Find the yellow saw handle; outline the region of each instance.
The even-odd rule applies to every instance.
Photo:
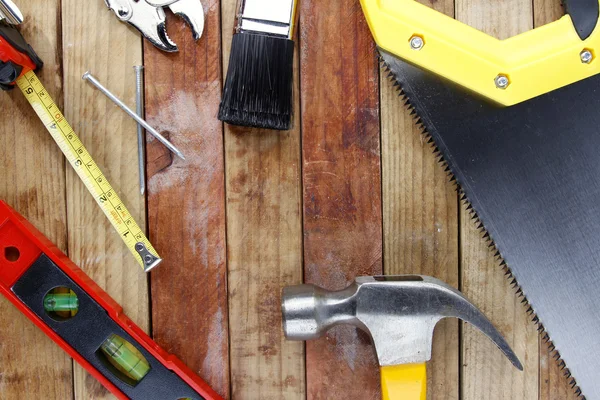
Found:
[[[426,400],[426,385],[427,381],[426,372],[426,363],[420,363],[418,364],[408,364],[393,366],[387,366],[381,367],[381,383],[383,396],[383,400]]]
[[[567,15],[554,22],[504,40],[499,40],[413,0],[361,0],[361,4],[372,33],[379,48],[419,67],[441,76],[504,106],[510,106],[600,73],[600,60],[595,60],[600,54],[600,30],[597,25],[600,0],[565,0]]]

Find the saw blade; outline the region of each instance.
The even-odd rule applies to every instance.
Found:
[[[570,382],[578,394],[583,394],[588,399],[600,399],[600,381],[597,377],[600,366],[600,179],[600,74],[512,107],[499,107],[399,59],[380,49],[382,59],[426,131],[431,136],[454,177],[504,260],[533,309],[535,322],[546,331],[568,368],[567,372],[577,379]]]

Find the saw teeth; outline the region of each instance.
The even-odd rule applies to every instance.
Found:
[[[545,333],[543,338],[541,339],[544,340],[545,343],[547,343],[549,339],[549,335],[548,337],[547,333]]]
[[[494,256],[502,269],[506,269],[505,276],[511,281],[510,285],[514,288],[519,297],[523,297],[520,303],[527,307],[526,313],[533,316],[532,320],[535,324],[539,334],[544,342],[548,344],[549,353],[555,352],[552,356],[556,361],[561,370],[566,369],[566,363],[564,362],[539,318],[535,313],[525,293],[512,273],[500,251],[496,246],[492,237],[486,229],[484,224],[480,219],[467,197],[454,173],[450,164],[440,155],[437,161],[443,167],[455,186],[460,200],[466,207],[470,214],[471,218],[477,225],[477,229],[485,233],[484,238],[489,241],[495,252]],[[428,131],[427,127],[418,114],[416,109],[411,103],[410,99],[404,90],[400,81],[396,79],[394,73],[382,56],[378,51],[378,60],[381,68],[392,81],[393,87],[398,93],[399,99],[403,102],[414,122],[420,129],[427,143],[431,145],[433,153],[437,157],[441,152],[436,143],[435,139]],[[587,400],[577,385],[575,378],[571,377],[569,372],[571,379],[569,383],[575,394],[581,400]]]

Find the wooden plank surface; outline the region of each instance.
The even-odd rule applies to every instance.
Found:
[[[517,372],[488,339],[471,328],[447,320],[436,329],[432,362],[428,363],[429,399],[510,399],[576,399],[548,347],[540,341],[534,326],[464,207],[459,205],[454,189],[387,79],[380,80],[374,45],[357,0],[301,1],[296,77],[295,129],[280,133],[223,126],[216,118],[228,58],[236,0],[204,1],[207,28],[197,44],[181,20],[168,13],[168,32],[181,48],[180,54],[164,54],[141,40],[136,32],[117,20],[99,0],[82,7],[76,0],[34,0],[18,4],[29,19],[21,28],[47,64],[40,77],[66,115],[140,224],[145,223],[145,199],[138,194],[135,123],[80,78],[87,68],[128,104],[134,105],[134,65],[145,62],[147,119],[183,150],[188,160],[174,159],[162,145],[148,137],[148,223],[150,239],[165,261],[150,277],[150,297],[147,279],[98,209],[18,91],[0,94],[0,104],[10,117],[0,123],[0,197],[26,216],[115,298],[141,327],[150,328],[160,345],[177,355],[227,399],[380,399],[379,372],[368,336],[352,327],[337,327],[321,340],[304,344],[285,341],[281,330],[279,297],[282,286],[307,281],[332,289],[342,289],[358,275],[416,273],[436,276],[465,292],[503,332],[525,365],[525,373]],[[62,352],[4,299],[0,301],[0,398],[108,399],[113,397]],[[440,0],[426,4],[501,38],[556,19],[562,13],[553,0]]]
[[[140,195],[138,181],[136,123],[101,93],[81,79],[82,74],[88,70],[118,97],[128,104],[135,105],[135,80],[132,66],[141,64],[142,43],[138,35],[115,18],[114,14],[100,2],[90,2],[83,8],[78,0],[62,0],[63,24],[63,53],[65,88],[65,115],[134,218],[144,230],[145,224],[145,199]],[[149,317],[147,277],[72,168],[67,167],[67,203],[70,258],[117,302],[123,305],[125,313],[144,329],[148,329]],[[77,398],[112,399],[112,395],[80,366],[75,365],[75,393]],[[108,54],[111,62],[105,62]]]
[[[285,341],[281,327],[280,291],[282,287],[302,283],[302,242],[300,152],[300,97],[298,71],[296,67],[294,88],[295,124],[291,131],[281,132],[225,126],[225,144],[227,188],[227,226],[229,293],[232,399],[278,400],[305,399],[304,345],[300,342]],[[223,61],[223,75],[227,72],[237,0],[222,1]],[[299,64],[297,51],[294,65]]]
[[[378,69],[374,51],[374,44],[357,0],[324,1],[308,0],[301,2],[300,22],[302,110],[302,133],[304,212],[304,254],[305,280],[331,290],[344,288],[358,275],[371,275],[382,273],[382,224],[380,170],[379,94]],[[351,326],[339,326],[329,331],[324,338],[306,343],[307,397],[311,399],[332,399],[343,393],[346,398],[379,399],[379,374],[374,351],[366,334]]]
[[[539,336],[523,304],[516,298],[514,289],[483,239],[482,234],[463,205],[461,209],[462,271],[462,290],[469,299],[480,308],[502,334],[515,352],[524,366],[523,372],[517,370],[489,339],[470,325],[463,324],[462,359],[462,399],[538,399],[538,342]]]
[[[185,153],[186,160],[174,159],[160,143],[148,136],[147,160],[148,166],[148,206],[150,239],[165,260],[151,275],[153,334],[158,343],[168,351],[181,358],[190,368],[201,376],[220,394],[229,397],[227,280],[226,271],[224,164],[222,125],[216,118],[221,91],[220,4],[216,0],[204,0],[206,30],[198,44],[193,39],[190,29],[178,18],[169,13],[167,23],[169,35],[180,47],[179,53],[169,54],[161,52],[145,41],[146,91],[146,118],[159,131],[167,133],[171,141]]]
[[[466,296],[484,312],[505,337],[523,364],[525,370],[521,372],[514,367],[489,339],[469,325],[463,324],[462,369],[462,398],[475,400],[488,399],[538,399],[538,334],[525,308],[517,298],[509,280],[504,277],[498,261],[494,259],[493,252],[488,246],[466,207],[462,205],[460,209],[462,289]],[[456,0],[456,15],[457,19],[498,38],[503,39],[528,30],[532,28],[532,4],[530,0],[506,0],[495,2],[484,0]]]
[[[65,170],[64,159],[60,150],[39,120],[20,90],[16,89],[8,93],[0,92],[0,107],[3,117],[0,126],[0,197],[28,219],[63,251],[67,251],[67,236],[65,190]],[[23,398],[24,393],[29,398],[71,399],[73,395],[72,362],[68,356],[2,296],[0,300],[0,398],[9,400]],[[21,2],[20,7],[27,20],[21,27],[22,32],[45,62],[45,67],[38,75],[57,103],[62,107],[62,60],[57,55],[62,43],[59,33],[61,21],[59,0],[40,2]],[[37,32],[46,32],[42,36]]]
[[[459,284],[458,225],[457,195],[455,187],[439,162],[432,145],[422,133],[423,128],[416,125],[410,110],[404,106],[403,98],[386,74],[382,69],[381,92],[382,161],[384,262],[385,274],[422,274],[436,277],[457,288]],[[459,326],[457,320],[446,320],[439,323],[435,330],[432,355],[432,359],[427,365],[428,399],[459,399]],[[423,3],[449,16],[454,16],[454,0]]]

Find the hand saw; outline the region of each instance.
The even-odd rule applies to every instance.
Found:
[[[551,340],[575,391],[589,399],[600,399],[600,381],[596,378],[600,367],[600,315],[598,288],[600,284],[600,160],[600,59],[600,30],[598,26],[599,0],[565,0],[566,15],[553,23],[505,40],[499,40],[411,0],[360,0],[385,66],[396,81],[407,103],[416,113],[417,120],[441,154],[440,161],[457,181],[462,196],[473,207],[473,218],[479,221],[503,266],[508,266],[508,275],[529,304],[529,309],[545,340]]]
[[[118,398],[123,399],[163,400],[167,399],[192,400],[222,400],[222,398],[178,359],[163,350],[122,312],[122,308],[77,267],[59,250],[27,221],[4,202],[0,200],[0,293],[13,303],[17,308]]]

